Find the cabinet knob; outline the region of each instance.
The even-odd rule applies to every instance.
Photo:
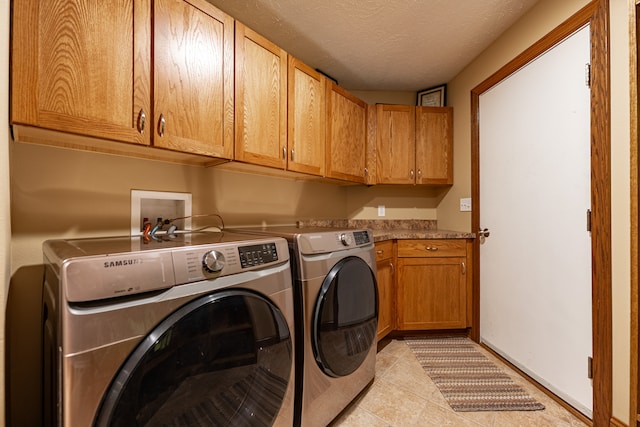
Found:
[[[159,127],[158,132],[160,137],[163,137],[165,132],[165,126],[166,124],[165,119],[163,114],[161,114],[159,120]]]
[[[434,252],[438,250],[438,247],[428,246],[427,246],[424,248],[428,251],[430,251]]]
[[[417,177],[419,181],[420,180],[422,179],[422,174],[421,169],[418,169]]]
[[[384,250],[377,250],[376,253],[379,254],[383,254],[384,252]]]
[[[144,133],[146,121],[146,115],[144,109],[141,109],[139,113],[139,131],[142,135]]]
[[[413,181],[415,175],[414,171],[412,168],[410,171],[410,177]]]

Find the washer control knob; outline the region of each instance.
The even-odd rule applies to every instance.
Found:
[[[224,268],[225,264],[225,258],[223,254],[217,251],[213,250],[207,252],[204,256],[202,262],[203,268],[206,272],[211,273],[218,273]]]
[[[341,243],[345,246],[350,246],[353,242],[353,240],[351,234],[347,233],[341,233],[339,238]]]

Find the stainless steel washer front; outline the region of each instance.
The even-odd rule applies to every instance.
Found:
[[[44,306],[45,352],[45,424],[66,426],[157,425],[206,425],[291,426],[293,422],[294,367],[293,305],[289,256],[286,240],[224,232],[187,234],[145,243],[136,237],[47,241],[44,245],[46,270]]]
[[[296,424],[305,427],[327,426],[374,379],[375,371],[378,301],[374,244],[370,230],[282,227],[244,229],[245,231],[285,237],[290,246],[294,276],[294,295],[296,307]]]

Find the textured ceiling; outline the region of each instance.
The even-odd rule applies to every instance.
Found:
[[[350,90],[415,91],[448,82],[539,0],[235,0],[207,0],[211,3],[264,36],[307,64],[324,72],[337,80],[340,85]]]

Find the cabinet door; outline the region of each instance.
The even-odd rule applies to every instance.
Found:
[[[417,184],[453,184],[453,109],[449,107],[416,107],[416,138],[416,152]]]
[[[327,80],[327,121],[326,164],[326,177],[361,183],[365,183],[367,121],[366,116],[367,104],[332,82]]]
[[[288,78],[288,132],[287,137],[289,153],[287,168],[293,171],[323,176],[325,169],[326,89],[325,77],[300,61],[289,55]]]
[[[376,253],[377,278],[379,299],[377,337],[378,341],[395,329],[395,304],[394,269],[392,249],[392,241],[377,243],[375,247]]]
[[[467,324],[466,297],[466,258],[452,257],[448,258],[398,258],[397,294],[397,329],[402,330],[416,330],[465,328]]]
[[[143,128],[149,126],[150,106],[151,12],[149,0],[128,1],[52,0],[46,1],[25,0],[12,3],[12,19],[15,24],[12,29],[11,123],[26,125],[104,139],[150,145],[150,133]]]
[[[155,0],[154,5],[154,106],[155,131],[154,145],[174,150],[231,159],[233,155],[233,42],[234,38],[233,19],[203,0]]]
[[[239,22],[236,22],[236,63],[235,70],[236,82],[235,137],[235,159],[239,161],[284,169],[286,165],[286,125],[287,77],[287,55],[285,51]]]
[[[416,169],[415,130],[415,107],[404,105],[393,105],[377,104],[377,182],[383,184],[414,184],[418,173]]]

